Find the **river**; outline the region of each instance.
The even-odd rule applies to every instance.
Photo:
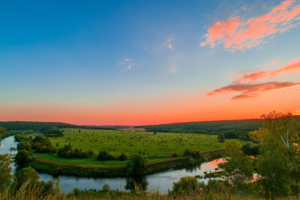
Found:
[[[222,159],[212,161],[183,168],[175,169],[171,169],[160,172],[155,173],[146,175],[127,177],[105,178],[90,178],[82,177],[64,176],[60,176],[60,186],[65,193],[73,192],[72,191],[73,188],[78,188],[82,190],[88,189],[86,190],[94,189],[98,190],[102,189],[103,185],[106,184],[110,185],[110,189],[115,190],[131,191],[134,190],[134,182],[141,185],[143,189],[157,189],[162,192],[168,191],[168,189],[172,190],[173,182],[177,182],[182,177],[189,176],[204,175],[204,172],[214,172],[218,164],[222,162]],[[14,136],[9,136],[11,137],[6,138],[1,141],[2,145],[0,148],[0,154],[5,154],[7,153],[12,155],[16,154],[16,151],[10,151],[10,147],[17,147],[18,142],[14,141]],[[39,173],[40,180],[47,181],[51,179],[57,180],[59,178],[43,173]],[[12,170],[13,175],[17,167],[15,163],[11,163]],[[208,179],[200,179],[206,183],[207,183]]]

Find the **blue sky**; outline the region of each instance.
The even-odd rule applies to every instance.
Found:
[[[297,20],[299,1],[125,1],[50,1],[10,2],[0,2],[0,71],[0,104],[0,120],[61,121],[80,124],[142,124],[187,121],[245,118],[253,118],[271,109],[294,112],[300,107],[296,102],[286,102],[294,107],[283,107],[284,100],[280,101],[271,108],[262,109],[267,103],[267,97],[260,92],[270,91],[265,89],[245,94],[246,98],[255,96],[256,101],[261,102],[255,113],[248,111],[241,112],[234,115],[220,114],[207,117],[207,109],[216,113],[224,110],[233,109],[236,102],[231,100],[231,89],[226,91],[224,96],[215,91],[212,96],[207,96],[208,93],[231,84],[236,76],[241,76],[241,70],[252,74],[256,70],[275,70],[299,59],[300,45],[299,35],[300,31]],[[285,20],[288,24],[283,25],[282,19],[275,19],[273,33],[265,32],[259,33],[259,40],[253,37],[247,40],[258,46],[247,46],[246,41],[233,43],[229,48],[225,47],[229,38],[239,38],[238,30],[246,30],[247,22],[254,24],[249,19],[260,19],[265,14],[271,13],[274,8],[279,8],[278,14],[285,16],[293,12],[296,14]],[[272,77],[271,81],[292,82],[295,87],[299,81],[299,72],[294,70],[282,76]],[[233,23],[238,23],[234,35],[227,31],[223,38],[224,30],[228,31]],[[241,101],[252,107],[258,103],[248,99]],[[57,117],[61,110],[65,110],[63,117]],[[263,30],[266,25],[259,24],[258,30]],[[262,83],[255,80],[247,85]],[[275,30],[279,23],[283,28]],[[215,36],[220,39],[209,42]],[[268,63],[279,60],[273,66]],[[297,97],[297,92],[293,91],[293,98]],[[219,21],[221,25],[214,29]],[[109,119],[109,113],[115,113]],[[286,4],[284,8],[278,6]],[[282,30],[287,26],[289,30]]]

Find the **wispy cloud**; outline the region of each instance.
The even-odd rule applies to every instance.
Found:
[[[243,51],[261,44],[267,42],[267,40],[273,36],[277,33],[281,33],[286,31],[296,26],[298,24],[293,20],[297,20],[300,18],[296,16],[300,15],[300,5],[295,3],[295,1],[286,0],[281,3],[281,4],[273,8],[270,12],[266,14],[253,17],[244,22],[239,16],[231,18],[216,22],[208,29],[208,33],[204,36],[206,37],[206,42],[201,42],[200,46],[204,46],[209,43],[212,48],[216,44],[222,43],[225,49],[234,52],[238,50]]]
[[[280,67],[278,70],[267,70],[253,71],[248,74],[246,74],[241,77],[237,78],[238,79],[234,82],[239,83],[249,81],[254,81],[262,79],[271,78],[272,78],[285,74],[289,73],[298,72],[300,71],[300,61],[298,60],[294,60],[289,63]],[[269,64],[274,64],[278,62],[273,61],[275,62],[273,62]]]
[[[167,38],[166,44],[165,42],[164,46],[168,46],[166,47],[172,50],[173,50],[173,45],[171,43],[172,40],[174,40],[174,38],[169,38],[168,40]]]
[[[273,65],[279,62],[279,60],[276,60],[270,63],[269,64],[269,65]]]
[[[130,58],[126,58],[128,59],[123,59],[125,60],[118,64],[119,65],[129,65],[124,69],[129,70],[133,68],[131,67],[135,64],[129,61],[131,61],[134,59]]]
[[[236,83],[228,85],[228,86],[217,89],[208,93],[207,92],[207,96],[210,96],[222,94],[233,92],[240,92],[240,94],[235,96],[230,99],[234,100],[238,100],[260,96],[261,94],[262,93],[275,90],[291,88],[293,87],[300,86],[300,82],[296,83],[290,82],[268,82],[266,83],[249,84],[241,83]]]
[[[133,64],[132,63],[128,65],[129,66],[125,68],[128,70],[131,69]]]

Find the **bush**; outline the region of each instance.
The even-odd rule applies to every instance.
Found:
[[[110,187],[106,182],[105,186],[104,184],[102,189],[106,192],[108,193],[110,191]]]
[[[201,158],[201,155],[199,151],[197,150],[191,150],[187,149],[184,151],[184,155],[187,156],[191,157],[195,159],[197,159]]]
[[[223,143],[224,143],[225,139],[225,138],[223,134],[219,134],[218,137],[218,142]]]
[[[78,196],[80,193],[80,189],[78,188],[74,188],[73,190],[73,194],[76,196]]]
[[[127,160],[127,156],[123,153],[121,153],[120,157],[119,155],[119,160],[122,161],[123,161]]]
[[[148,159],[146,155],[136,154],[134,154],[130,156],[130,159],[126,161],[126,167],[127,175],[132,174],[136,175],[137,174],[142,174],[146,172],[147,172]]]
[[[88,158],[92,155],[94,155],[94,152],[91,150],[90,150],[83,152],[79,149],[77,148],[74,149],[71,145],[71,144],[67,145],[64,145],[64,147],[59,149],[58,150],[58,156],[65,158],[75,158],[73,157],[80,158]]]
[[[102,161],[109,160],[114,160],[115,159],[114,156],[113,156],[108,152],[105,150],[104,151],[100,151],[98,156],[97,159],[98,160]]]
[[[31,156],[31,153],[29,151],[25,150],[21,150],[16,154],[15,158],[15,162],[19,165],[22,165],[26,163],[27,161],[28,163],[27,158],[29,156]]]
[[[17,149],[20,150],[24,150],[31,151],[31,144],[29,142],[25,142],[23,141],[19,143],[18,142]]]
[[[189,194],[195,190],[197,186],[198,178],[196,177],[182,177],[178,182],[174,182],[173,185],[173,191],[178,195],[182,195],[180,194],[185,193]]]
[[[50,129],[43,132],[43,134],[47,137],[63,137],[64,136],[63,132],[58,129]]]
[[[172,157],[178,157],[177,153],[175,151],[172,155]]]

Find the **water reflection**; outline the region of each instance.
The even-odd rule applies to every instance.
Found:
[[[133,176],[135,177],[130,177],[126,178],[126,184],[125,189],[128,190],[133,191],[135,190],[135,186],[137,186],[141,189],[143,190],[147,190],[148,188],[149,182],[147,180],[147,176]]]
[[[64,192],[68,193],[72,192],[73,188],[78,188],[82,190],[88,189],[86,190],[94,189],[98,190],[102,189],[103,185],[108,184],[112,190],[119,190],[134,191],[134,182],[140,185],[144,190],[151,189],[158,189],[163,192],[169,189],[172,190],[173,182],[177,182],[181,177],[188,176],[204,175],[205,170],[207,172],[214,171],[218,164],[224,160],[220,159],[211,162],[199,164],[182,168],[171,169],[164,171],[152,174],[141,176],[126,177],[106,178],[92,178],[82,177],[64,176],[60,176],[60,185]],[[12,152],[9,151],[10,147],[17,147],[17,142],[14,141],[14,137],[12,136],[2,140],[2,146],[4,146],[0,148],[0,154],[10,153],[15,155],[16,151]],[[39,173],[40,179],[41,180],[47,181],[51,179],[58,179],[58,177],[54,177],[47,174]],[[12,162],[13,173],[15,173],[16,166]],[[201,181],[208,182],[208,179],[201,179]]]

